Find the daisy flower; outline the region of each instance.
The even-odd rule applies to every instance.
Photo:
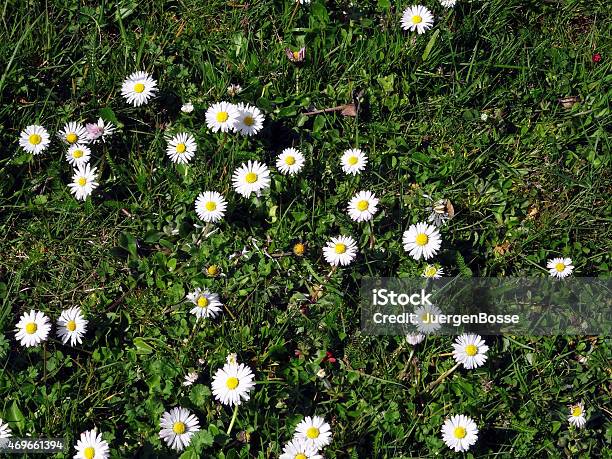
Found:
[[[193,314],[199,319],[204,318],[215,318],[221,310],[222,305],[217,294],[206,291],[196,287],[195,291],[187,295],[187,299],[195,305],[190,311]]]
[[[77,167],[82,166],[88,163],[90,159],[91,150],[87,146],[80,144],[72,144],[69,148],[66,154],[66,159],[73,167]]]
[[[213,265],[215,264],[211,265],[206,268],[206,272],[207,276],[212,277],[216,277],[220,275],[221,275],[221,270],[218,265]]]
[[[476,423],[470,418],[464,415],[455,415],[446,420],[442,427],[442,433],[443,439],[447,446],[456,452],[467,451],[477,440],[478,429]]]
[[[294,438],[295,439],[304,441],[307,446],[312,446],[318,450],[328,445],[331,441],[331,429],[329,424],[325,422],[324,418],[317,416],[310,417],[308,416],[296,426],[296,430]]]
[[[9,424],[4,423],[0,418],[0,439],[6,438],[10,437],[12,433],[8,425]]]
[[[50,320],[43,312],[32,310],[28,313],[24,313],[20,319],[16,326],[16,339],[19,340],[21,345],[27,347],[35,346],[46,340],[51,328]]]
[[[249,367],[243,364],[233,364],[227,363],[220,369],[218,369],[213,378],[212,385],[212,391],[215,398],[223,404],[228,405],[240,405],[243,401],[247,401],[250,397],[249,392],[254,389],[255,383],[253,382],[254,376]]]
[[[347,174],[351,175],[355,175],[361,172],[365,167],[368,161],[367,156],[359,149],[350,149],[345,151],[341,158],[341,162],[342,170]]]
[[[214,132],[226,132],[234,130],[240,114],[239,113],[237,107],[233,104],[226,102],[220,102],[214,104],[208,108],[205,115],[207,126]]]
[[[434,256],[439,251],[441,244],[441,237],[439,232],[436,227],[425,223],[418,223],[415,225],[411,225],[408,230],[403,233],[403,243],[405,251],[409,252],[410,256],[416,260],[423,258],[428,259]]]
[[[403,13],[401,21],[402,28],[405,30],[415,31],[416,30],[418,34],[422,34],[433,26],[433,16],[430,10],[421,5],[416,5],[407,8]]]
[[[115,127],[112,122],[105,122],[102,118],[98,118],[98,121],[95,123],[87,123],[85,127],[87,132],[87,137],[92,143],[96,143],[101,140],[106,142],[106,136],[111,136],[115,131]]]
[[[57,134],[61,141],[68,145],[83,144],[89,143],[90,139],[88,138],[86,129],[81,123],[75,122],[69,122],[64,125],[62,130]]]
[[[287,49],[285,51],[288,58],[291,62],[299,63],[304,61],[305,57],[306,48],[302,47],[299,51],[293,51],[289,48],[285,48]]]
[[[195,372],[189,372],[189,373],[185,375],[182,385],[186,387],[193,385],[198,378],[199,377],[198,373],[194,371]]]
[[[238,84],[231,84],[227,89],[227,93],[230,97],[234,97],[240,93],[242,92],[242,87]]]
[[[473,334],[462,334],[455,339],[453,355],[456,362],[463,364],[463,368],[472,369],[482,366],[487,359],[486,353],[489,349],[484,340],[479,335]]]
[[[76,459],[105,459],[109,457],[109,446],[107,442],[102,439],[102,435],[94,429],[82,433],[75,447],[76,453],[73,457]]]
[[[298,0],[300,4],[305,5],[309,5],[311,2],[311,0]]]
[[[133,72],[122,84],[122,96],[126,99],[127,103],[134,105],[136,107],[147,104],[149,100],[153,97],[158,90],[156,81],[146,72]]]
[[[44,127],[37,125],[29,125],[21,132],[19,142],[20,146],[27,152],[37,155],[46,150],[50,142],[50,136]]]
[[[276,162],[276,166],[279,171],[283,174],[287,174],[292,175],[297,174],[303,167],[305,162],[305,158],[300,151],[294,148],[285,148],[278,156]]]
[[[64,344],[70,339],[70,345],[73,346],[77,343],[81,344],[83,335],[87,332],[87,322],[84,318],[79,307],[73,307],[63,311],[57,321],[57,334]]]
[[[439,0],[441,5],[446,8],[451,8],[455,6],[456,2],[456,0]]]
[[[80,166],[76,169],[72,179],[73,181],[69,185],[71,193],[75,195],[76,199],[84,201],[92,192],[99,185],[96,181],[96,168],[91,168],[89,164],[85,164],[84,166]]]
[[[164,440],[169,447],[180,452],[190,444],[192,436],[200,430],[199,423],[195,415],[187,409],[180,407],[176,407],[168,412],[164,412],[160,420],[160,425],[161,429],[159,433],[159,437]]]
[[[379,201],[371,191],[359,191],[350,201],[348,205],[348,211],[349,215],[354,221],[359,222],[371,220],[377,211],[377,205]]]
[[[436,226],[439,227],[446,223],[447,221],[451,219],[454,214],[454,210],[449,200],[445,199],[441,199],[434,202],[432,199],[432,205],[427,207],[427,211],[431,213],[428,217],[428,222],[432,223]],[[451,211],[452,215],[448,212]],[[426,197],[430,196],[424,195]]]
[[[586,418],[584,412],[584,403],[580,402],[569,407],[570,412],[570,416],[568,418],[569,423],[574,426],[578,428],[583,428],[586,423]]]
[[[414,313],[416,316],[417,323],[415,325],[419,332],[424,333],[430,333],[435,331],[442,327],[437,318],[442,312],[437,306],[433,305],[422,305],[415,309]]]
[[[304,243],[298,242],[293,247],[293,253],[297,256],[303,256],[306,250],[306,247]]]
[[[258,133],[262,129],[265,118],[261,111],[256,107],[242,103],[238,103],[237,108],[239,115],[235,127],[236,130],[241,134],[245,136],[252,136]]]
[[[192,113],[194,109],[194,105],[190,102],[187,102],[181,106],[181,112],[186,113]]]
[[[547,268],[549,271],[551,277],[560,278],[558,279],[564,278],[572,274],[574,267],[570,258],[554,258],[549,260],[547,264]]]
[[[439,267],[435,265],[427,264],[422,273],[422,277],[429,278],[437,279],[442,277],[444,275],[444,271],[442,267]]]
[[[414,346],[415,345],[419,344],[425,339],[425,335],[421,333],[410,333],[406,335],[406,340],[409,344]]]
[[[232,179],[235,191],[243,196],[248,198],[253,191],[258,197],[262,189],[268,188],[270,185],[269,170],[266,165],[256,161],[248,161],[235,170]]]
[[[296,438],[286,444],[283,449],[283,453],[279,457],[279,459],[323,459],[323,456],[319,454],[317,448],[307,444],[305,440],[301,438]]]
[[[206,222],[216,222],[222,219],[226,211],[227,203],[223,196],[219,193],[214,191],[205,191],[207,192],[200,193],[197,198],[195,204],[195,209],[197,214],[200,219]]]
[[[341,265],[345,266],[351,263],[356,257],[358,251],[356,242],[351,236],[343,236],[339,236],[331,239],[323,249],[324,258],[330,265],[335,266]]]
[[[167,153],[172,162],[180,164],[181,163],[185,164],[191,160],[195,154],[197,147],[196,141],[192,135],[188,133],[179,133],[168,140]]]

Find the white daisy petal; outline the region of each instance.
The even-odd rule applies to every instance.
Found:
[[[348,211],[350,218],[357,222],[368,221],[373,218],[377,211],[377,206],[379,201],[371,191],[359,191],[350,201],[348,205]]]
[[[552,258],[547,263],[547,268],[551,277],[561,279],[565,278],[573,273],[574,267],[570,258]]]
[[[215,132],[226,132],[233,131],[236,127],[240,114],[236,105],[226,102],[220,102],[212,105],[206,112],[205,117],[208,128]]]
[[[244,103],[240,103],[236,106],[239,113],[238,119],[236,123],[235,128],[239,133],[245,136],[252,136],[258,133],[262,129],[265,118],[261,111],[255,107]]]
[[[86,145],[82,144],[72,144],[69,148],[66,154],[66,160],[74,167],[83,166],[89,162],[91,154],[91,150]]]
[[[69,122],[64,125],[63,129],[59,131],[57,135],[63,143],[70,145],[80,144],[83,145],[89,143],[90,141],[89,137],[88,137],[86,128],[80,123],[76,122]]]
[[[218,294],[209,292],[209,291],[196,288],[194,292],[187,294],[187,300],[193,303],[194,307],[189,311],[199,319],[215,318],[219,314],[222,309],[223,304],[220,302]]]
[[[195,204],[195,209],[197,214],[200,219],[206,222],[216,222],[222,219],[225,214],[227,207],[227,203],[223,196],[220,193],[212,191],[205,191],[207,192],[200,193],[197,198]]]
[[[471,369],[482,366],[487,359],[486,353],[489,349],[484,340],[479,335],[471,334],[462,334],[455,339],[453,355],[456,362],[462,364],[464,368]]]
[[[96,181],[96,168],[91,168],[89,164],[87,164],[78,167],[75,171],[72,180],[68,185],[72,194],[79,200],[85,200],[99,184]]]
[[[306,445],[314,448],[318,450],[326,446],[331,443],[332,435],[330,426],[322,417],[316,416],[310,417],[308,416],[296,426],[294,440],[303,441]]]
[[[430,29],[433,25],[433,15],[429,9],[421,5],[416,5],[407,8],[403,13],[401,21],[401,25],[404,30],[416,31],[419,35]]]
[[[416,260],[432,258],[439,250],[441,246],[441,237],[439,232],[436,227],[425,223],[418,223],[415,225],[411,225],[408,230],[403,233],[403,243],[405,251],[409,252],[409,255]]]
[[[78,343],[81,344],[83,335],[87,332],[87,322],[84,318],[79,307],[73,307],[63,311],[57,321],[57,332],[58,336],[65,345],[69,340],[71,347]]]
[[[105,459],[109,457],[109,446],[107,442],[101,438],[103,436],[94,429],[82,433],[75,446],[76,454],[72,457],[75,459]]]
[[[581,401],[578,403],[574,404],[569,407],[570,412],[570,416],[568,418],[568,422],[572,425],[578,428],[583,428],[586,424],[586,419],[584,405]]]
[[[355,175],[360,173],[364,169],[367,164],[368,160],[367,156],[359,149],[350,149],[345,151],[341,158],[341,163],[342,169],[346,174],[351,175]]]

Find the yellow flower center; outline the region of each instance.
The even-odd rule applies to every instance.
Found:
[[[336,245],[335,243],[335,252],[338,254],[342,254],[346,252],[346,245],[341,243],[337,243]]]
[[[290,166],[294,164],[295,164],[296,160],[294,156],[287,156],[285,159],[285,163]]]
[[[84,153],[82,150],[75,150],[73,153],[73,157],[78,159],[79,158],[83,157]]]
[[[216,265],[212,265],[207,268],[207,272],[209,276],[214,276],[218,275],[219,271],[219,269]]]
[[[454,436],[459,439],[463,439],[467,434],[467,432],[465,428],[461,427],[457,427],[454,431]]]
[[[579,417],[582,413],[582,408],[579,406],[574,406],[572,410],[572,416],[575,417]]]
[[[66,138],[66,141],[71,144],[76,142],[78,140],[78,136],[74,133],[68,133],[65,138]]]
[[[299,52],[297,51],[295,51],[292,53],[293,55],[294,60],[297,60],[299,57]]]
[[[303,243],[298,243],[294,245],[293,250],[294,253],[299,256],[303,255],[305,251],[305,247]]]
[[[307,456],[306,455],[302,453],[299,453],[294,456],[294,459],[307,459]]]
[[[358,158],[356,156],[352,156],[348,158],[348,164],[352,166],[356,165],[358,162]]]
[[[235,377],[231,377],[227,379],[226,384],[226,385],[228,389],[233,390],[237,388],[239,384],[239,380]]]
[[[205,204],[205,208],[209,211],[213,211],[216,210],[217,206],[215,202],[211,201],[210,201]]]
[[[33,322],[26,324],[25,329],[26,333],[30,334],[34,334],[37,330],[37,324]]]
[[[415,241],[418,246],[425,246],[428,242],[429,239],[427,235],[423,233],[417,234]]]
[[[223,123],[227,121],[229,117],[229,115],[227,112],[223,111],[222,111],[218,113],[217,112],[216,119],[219,123]]]
[[[42,142],[42,138],[40,135],[36,134],[31,134],[29,137],[29,142],[33,145],[37,145],[41,143]]]
[[[95,450],[94,448],[90,446],[91,447],[87,447],[83,450],[83,454],[86,459],[93,459],[95,456]]]
[[[477,346],[474,345],[474,344],[470,344],[466,346],[465,351],[468,356],[474,356],[477,354],[478,350]]]
[[[422,17],[418,15],[414,15],[412,18],[412,21],[414,24],[418,24],[422,22],[423,21]]]
[[[134,91],[137,93],[142,93],[145,89],[145,85],[142,83],[138,83],[134,85]]]
[[[208,306],[209,302],[209,300],[205,297],[202,296],[198,298],[197,303],[199,307],[204,308]]]
[[[78,185],[83,186],[85,186],[87,183],[87,179],[83,177],[80,177],[78,180]]]
[[[245,181],[250,184],[254,183],[257,181],[258,177],[254,172],[248,172],[245,177]]]
[[[184,434],[186,430],[186,426],[184,422],[178,421],[173,424],[173,432],[178,435]]]
[[[186,145],[183,143],[179,143],[176,147],[176,152],[180,154],[185,152],[186,150]]]
[[[70,320],[66,325],[67,330],[71,331],[72,332],[76,330],[76,323],[74,320]]]
[[[564,271],[566,267],[564,263],[560,262],[555,265],[556,272],[562,272]]]
[[[255,122],[253,117],[249,115],[245,117],[243,123],[247,126],[252,126],[254,123]]]
[[[429,313],[426,313],[421,316],[421,321],[426,324],[428,324],[430,321],[429,317]]]
[[[428,277],[432,277],[436,275],[437,273],[437,268],[434,266],[428,266],[425,270],[425,276]]]
[[[307,438],[312,439],[318,438],[319,436],[319,429],[313,426],[307,429],[306,434]]]
[[[357,203],[357,209],[360,211],[364,211],[368,209],[369,207],[369,202],[366,200],[362,200]]]

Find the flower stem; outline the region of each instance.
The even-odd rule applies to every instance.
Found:
[[[235,406],[232,418],[227,431],[226,433],[229,437],[230,434],[237,417],[238,409],[238,405],[235,405]]]

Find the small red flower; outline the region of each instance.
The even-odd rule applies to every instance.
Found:
[[[337,359],[335,358],[331,352],[327,351],[325,356],[322,362],[324,362],[335,363]]]
[[[600,53],[595,53],[592,57],[592,61],[595,63],[599,63],[602,59],[602,57]]]

